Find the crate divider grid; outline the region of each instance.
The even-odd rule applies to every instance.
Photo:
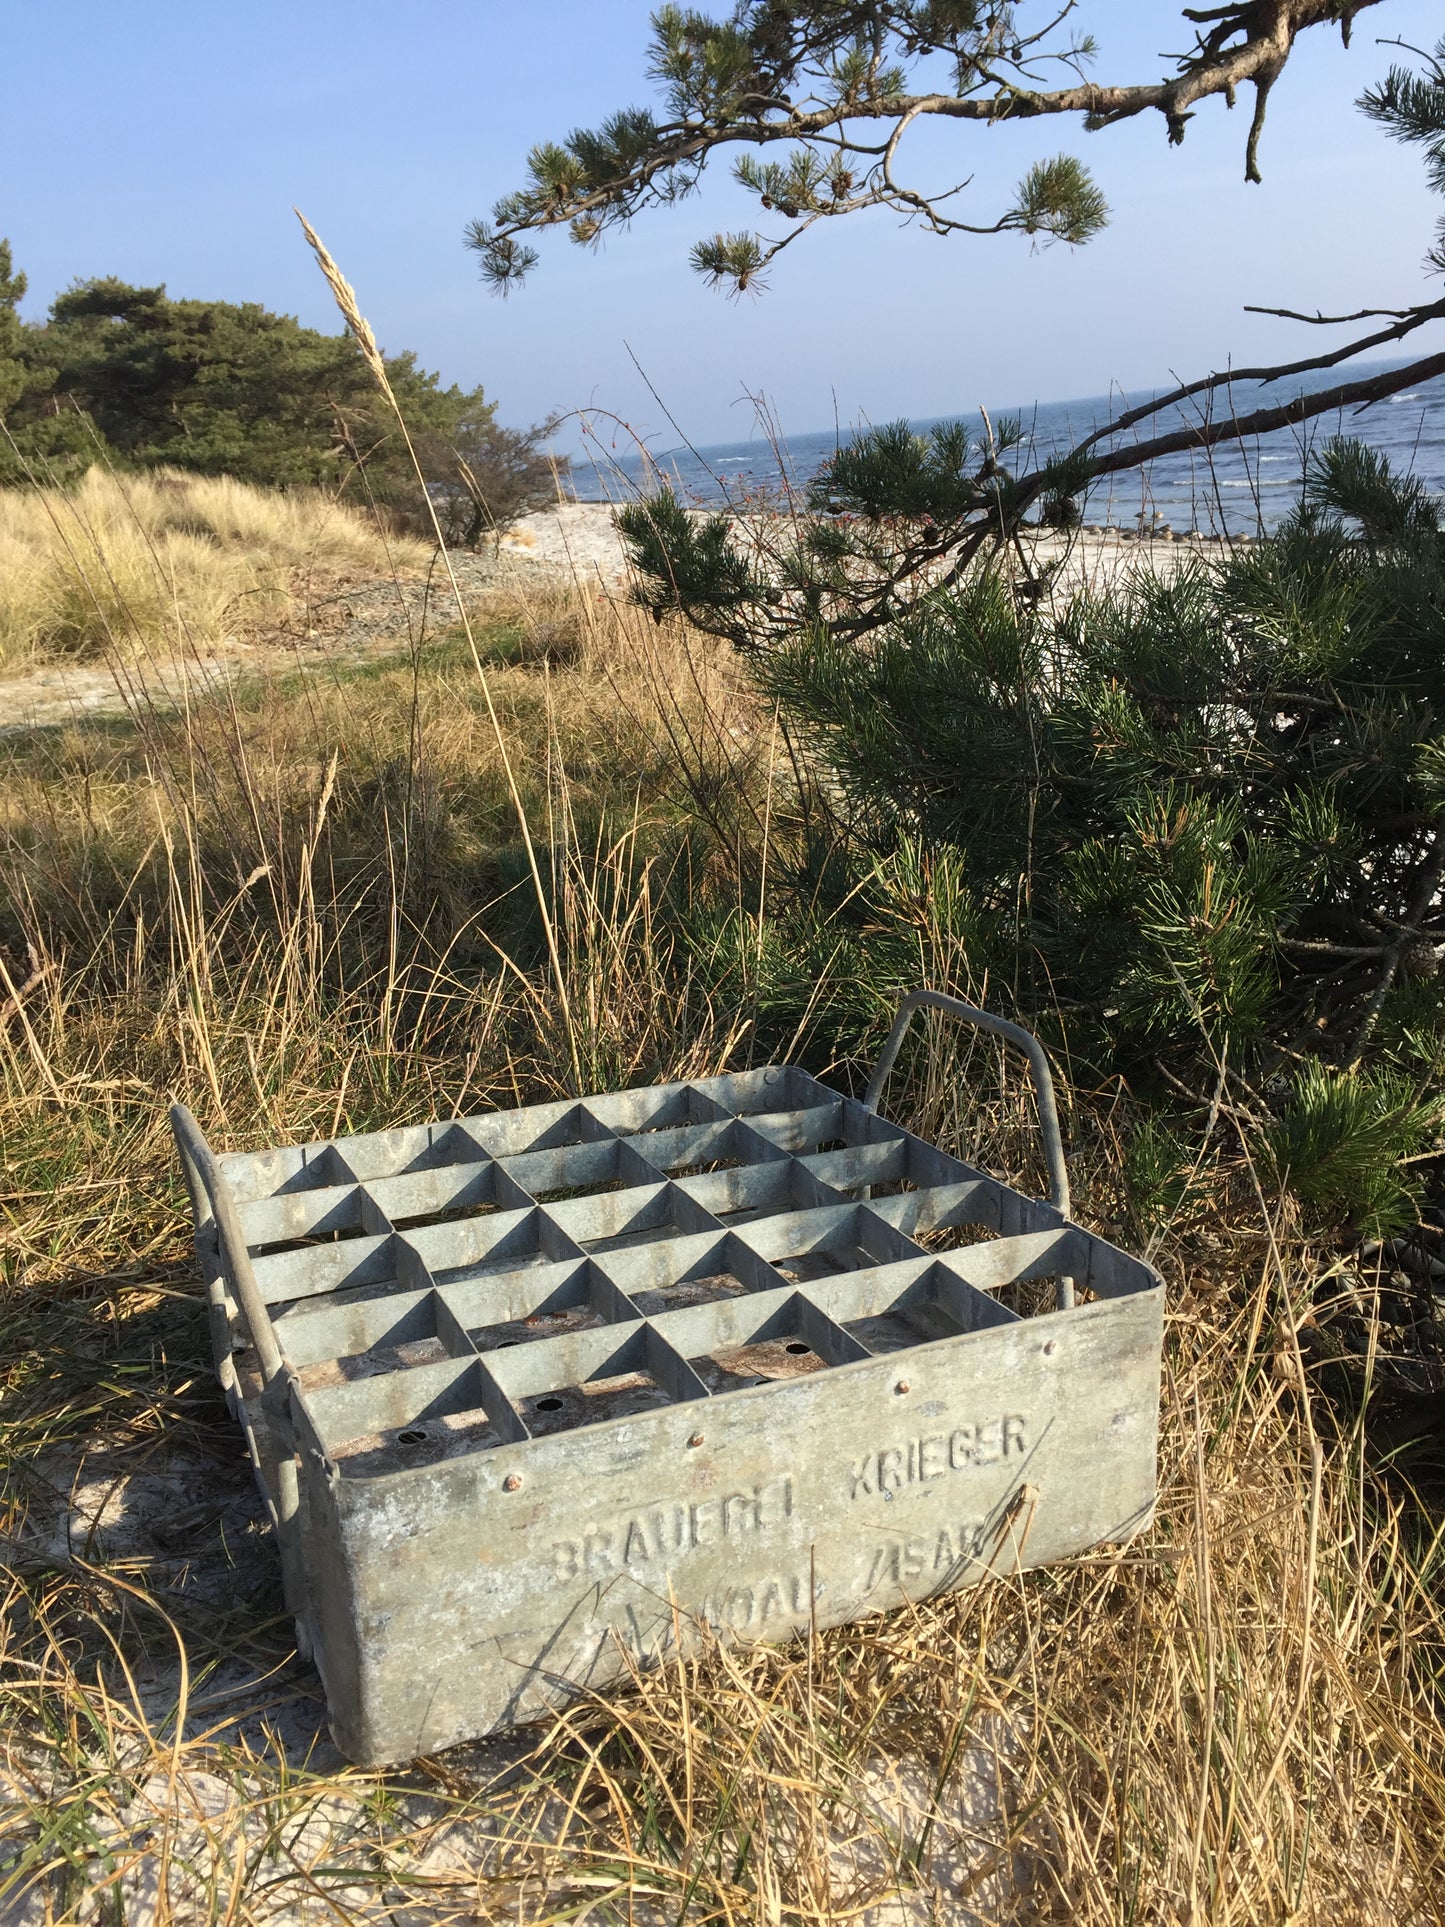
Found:
[[[837,1622],[940,1586],[967,1583],[1140,1529],[1153,1501],[1161,1291],[1156,1273],[1074,1224],[1046,1060],[1026,1032],[932,992],[906,999],[867,1097],[853,1100],[786,1065],[262,1152],[214,1155],[187,1112],[172,1114],[193,1203],[220,1378],[242,1423],[274,1522],[299,1643],[320,1665],[338,1740],[357,1760],[388,1761],[529,1717],[666,1648],[687,1615],[736,1635]],[[929,1003],[1027,1049],[1039,1096],[1052,1197],[1036,1201],[878,1115],[881,1089],[914,1011]],[[1102,1475],[1067,1495],[1069,1453]]]

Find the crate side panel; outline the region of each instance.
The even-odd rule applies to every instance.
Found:
[[[357,1704],[338,1710],[338,1732],[358,1734],[368,1763],[395,1761],[529,1717],[620,1672],[617,1642],[646,1660],[665,1651],[690,1614],[739,1637],[785,1638],[810,1620],[831,1626],[1016,1567],[1041,1565],[1138,1531],[1154,1503],[1162,1296],[1156,1289],[690,1405],[339,1490],[340,1536],[356,1614]]]
[[[319,1451],[301,1452],[300,1494],[304,1568],[307,1588],[305,1620],[313,1660],[322,1679],[333,1737],[350,1759],[361,1760],[373,1756],[382,1735],[367,1728],[364,1717],[372,1697],[366,1685],[358,1637],[363,1615],[337,1501],[337,1484],[325,1475]]]

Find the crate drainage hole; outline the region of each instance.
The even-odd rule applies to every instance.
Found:
[[[560,1398],[550,1396],[539,1399],[536,1404],[536,1409],[540,1411],[554,1411],[562,1409],[564,1401]]]
[[[409,1446],[425,1443],[428,1435],[424,1429],[416,1428],[409,1428],[397,1432],[397,1444]]]
[[[810,1348],[804,1343],[795,1341],[788,1344],[785,1349],[791,1354],[798,1355],[807,1353]]]

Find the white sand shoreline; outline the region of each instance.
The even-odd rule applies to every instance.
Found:
[[[499,577],[545,573],[561,577],[571,575],[613,593],[626,587],[628,571],[624,544],[614,525],[615,504],[566,502],[523,517],[500,543],[497,557]],[[1038,567],[1059,564],[1055,592],[1072,593],[1084,587],[1099,590],[1140,567],[1172,575],[1190,558],[1219,557],[1231,543],[1246,543],[1248,538],[1225,538],[1178,531],[1147,533],[1090,525],[1066,535],[1047,530],[1027,533],[1024,541]]]
[[[425,586],[420,579],[351,584],[331,599],[341,607],[322,629],[265,637],[200,639],[197,650],[129,663],[118,671],[101,662],[56,661],[30,665],[0,678],[6,710],[0,737],[92,716],[119,715],[141,698],[168,708],[219,693],[244,672],[265,673],[383,655],[406,644],[410,623],[447,626],[449,593],[442,577]],[[510,589],[522,594],[571,583],[591,598],[624,599],[632,592],[626,553],[609,504],[565,502],[522,518],[493,552],[453,556],[455,571],[467,600]],[[1139,539],[1123,531],[1086,529],[1067,536],[1045,531],[1026,540],[1040,571],[1059,565],[1050,579],[1050,595],[1063,599],[1084,588],[1100,593],[1142,570],[1171,577],[1193,557],[1220,555],[1221,545],[1207,538]]]

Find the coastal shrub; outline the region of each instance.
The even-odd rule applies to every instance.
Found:
[[[872,972],[979,987],[1046,1030],[1079,1072],[1124,1079],[1157,1102],[1204,1106],[1224,1073],[1261,1130],[1276,1117],[1274,1167],[1315,1215],[1383,1224],[1410,1205],[1393,1160],[1419,1150],[1435,1123],[1410,1097],[1437,1074],[1445,1012],[1445,843],[1440,834],[1445,798],[1445,541],[1435,503],[1376,452],[1333,441],[1314,460],[1303,499],[1274,536],[1164,574],[1144,565],[1107,592],[1055,599],[1001,555],[957,579],[908,584],[896,614],[855,630],[823,613],[831,570],[825,515],[803,522],[790,583],[752,620],[737,613],[741,549],[691,536],[692,582],[710,569],[718,620],[748,626],[743,651],[757,685],[813,767],[835,838],[832,886],[779,877],[780,929],[808,961],[868,958]],[[957,945],[950,961],[885,957],[876,887],[904,855],[948,868]],[[845,469],[849,499],[915,490],[919,466],[942,472],[937,448],[901,467],[896,434],[867,437],[814,486],[816,505]],[[623,515],[647,602],[664,612],[667,521],[642,506]],[[1148,1145],[1140,1195],[1163,1198],[1170,1188]]]
[[[409,451],[353,340],[318,332],[254,303],[172,299],[163,286],[141,288],[109,277],[79,282],[56,298],[44,323],[26,324],[18,316],[26,278],[15,271],[8,243],[0,244],[0,486],[33,481],[72,482],[98,461],[128,471],[180,470],[268,488],[321,488],[365,505],[382,505],[414,533],[430,533],[426,499]],[[448,538],[471,545],[556,493],[558,464],[541,452],[554,424],[505,429],[482,389],[445,386],[407,351],[385,359],[427,482],[455,510]]]

